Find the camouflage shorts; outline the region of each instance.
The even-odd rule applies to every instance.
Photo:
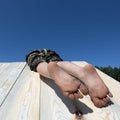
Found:
[[[31,70],[36,72],[37,65],[42,62],[46,62],[49,63],[51,61],[63,61],[60,57],[55,51],[44,49],[40,50],[35,50],[26,55],[26,61]]]

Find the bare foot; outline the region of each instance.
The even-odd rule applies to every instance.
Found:
[[[104,83],[103,81],[98,74],[96,70],[92,65],[88,64],[84,67],[83,68],[84,75],[83,79],[85,83],[88,88],[90,97],[91,97],[91,99],[96,107],[101,107],[105,106],[106,103],[109,102],[110,98],[108,97],[112,97],[112,94]]]
[[[48,70],[50,74],[51,77],[60,88],[65,96],[67,96],[71,99],[76,99],[81,98],[84,96],[77,90],[80,89],[82,93],[86,95],[88,92],[87,88],[76,78],[70,75],[63,70],[58,66],[56,62],[50,62],[48,65]]]

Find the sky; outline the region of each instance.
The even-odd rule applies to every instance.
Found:
[[[119,67],[120,65],[120,5],[120,0],[1,0],[0,3],[0,62],[24,62],[26,54],[33,50],[46,48],[49,49],[54,50],[66,61],[85,61],[92,64],[96,66],[106,66]]]

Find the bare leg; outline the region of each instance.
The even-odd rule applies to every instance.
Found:
[[[88,93],[88,89],[87,91],[85,87],[84,89],[84,85],[82,85],[80,81],[76,78],[70,75],[63,70],[58,66],[56,62],[50,62],[48,65],[48,70],[51,78],[54,79],[55,82],[60,88],[63,92],[64,95],[70,97],[68,98],[75,99],[82,98],[83,96],[79,91],[78,93],[78,89],[80,89],[83,91],[80,91],[84,93],[82,94],[86,94]]]
[[[43,62],[41,63],[37,66],[37,71],[39,74],[43,76],[51,79],[55,78],[53,76],[51,77],[49,72],[50,70],[48,71],[48,68],[47,67],[48,67],[48,64],[46,62]],[[79,88],[82,93],[82,94],[87,95],[88,94],[88,90],[84,84],[80,82],[76,77],[73,77],[73,76],[68,74],[68,73],[65,73],[65,71],[63,73],[65,73],[65,76],[67,76],[72,81],[74,79],[74,80],[77,80],[78,84],[80,84],[80,87]],[[50,67],[51,70],[54,71],[53,69],[56,69],[56,64],[55,65],[50,65],[49,67]],[[61,73],[61,71],[63,71],[63,69],[61,70],[60,68],[59,71],[57,70],[57,72],[56,72],[59,75]],[[65,92],[66,96],[68,96],[68,94],[69,92]],[[63,80],[64,80],[64,77],[61,76],[60,78]],[[69,80],[68,80],[68,83],[69,83]],[[58,73],[60,71],[60,73]],[[77,90],[76,92],[78,92]],[[77,98],[76,96],[75,98]],[[61,84],[64,85],[64,84]],[[80,97],[80,96],[77,96]],[[63,90],[64,91],[64,89]],[[50,67],[51,66],[51,67]],[[58,66],[57,67],[58,67]],[[79,82],[78,82],[79,81]],[[80,83],[79,82],[80,82]],[[78,85],[77,85],[78,86]]]
[[[92,65],[88,64],[83,68],[84,75],[85,77],[83,79],[88,87],[89,93],[90,96],[95,106],[100,107],[104,106],[107,102],[109,102],[110,99],[108,98],[113,96],[112,95],[112,94],[104,83],[103,81],[98,74],[96,70]]]
[[[87,87],[89,91],[89,96],[90,94],[91,99],[96,107],[101,107],[103,106],[110,100],[108,96],[112,97],[112,94],[111,93],[100,77],[95,69],[92,65],[88,64],[84,67],[81,67],[70,62],[58,62],[58,65],[65,70],[70,74],[72,74],[72,75],[77,77],[78,78],[83,82],[84,82]]]

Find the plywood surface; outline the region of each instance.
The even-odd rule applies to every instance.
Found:
[[[10,64],[7,68],[6,66],[7,72],[6,74],[9,74],[11,75],[8,75],[8,79],[11,79],[10,84],[11,84],[15,84],[11,86],[13,87],[9,89],[9,83],[8,86],[7,91],[9,91],[7,96],[5,96],[4,100],[1,105],[0,110],[0,120],[39,120],[40,108],[39,102],[40,94],[40,80],[38,74],[36,74],[30,71],[28,67],[25,66],[25,63],[21,63],[22,67],[16,67],[16,69],[15,71],[11,71],[13,70],[11,69],[14,65],[14,63],[12,64]],[[1,79],[0,77],[0,81],[4,80],[4,75]],[[6,94],[6,92],[1,92],[1,94]],[[20,62],[19,64],[15,63],[16,66],[18,65],[19,66]],[[16,82],[14,83],[13,82],[15,78]],[[22,72],[19,72],[19,68],[20,70]],[[12,75],[11,74],[11,72],[13,72]],[[7,86],[6,83],[5,86]],[[2,86],[1,90],[3,88]],[[17,77],[17,81],[16,79]],[[3,95],[2,96],[3,98]]]
[[[77,100],[73,101],[63,96],[62,92],[61,91],[56,85],[53,80],[47,79],[43,77],[40,78],[40,77],[37,73],[30,71],[29,67],[23,62],[14,62],[12,63],[0,63],[0,95],[0,120],[74,120],[74,113],[76,109],[75,105],[76,106],[80,109],[83,115],[82,119],[80,120],[120,120],[120,83],[115,80],[102,72],[98,70],[97,71],[98,73],[102,78],[105,83],[111,91],[113,94],[113,98],[112,98],[110,103],[106,107],[102,108],[96,108],[91,101],[89,96],[86,96],[82,99]],[[85,62],[73,62],[76,64],[83,66],[87,63]]]

